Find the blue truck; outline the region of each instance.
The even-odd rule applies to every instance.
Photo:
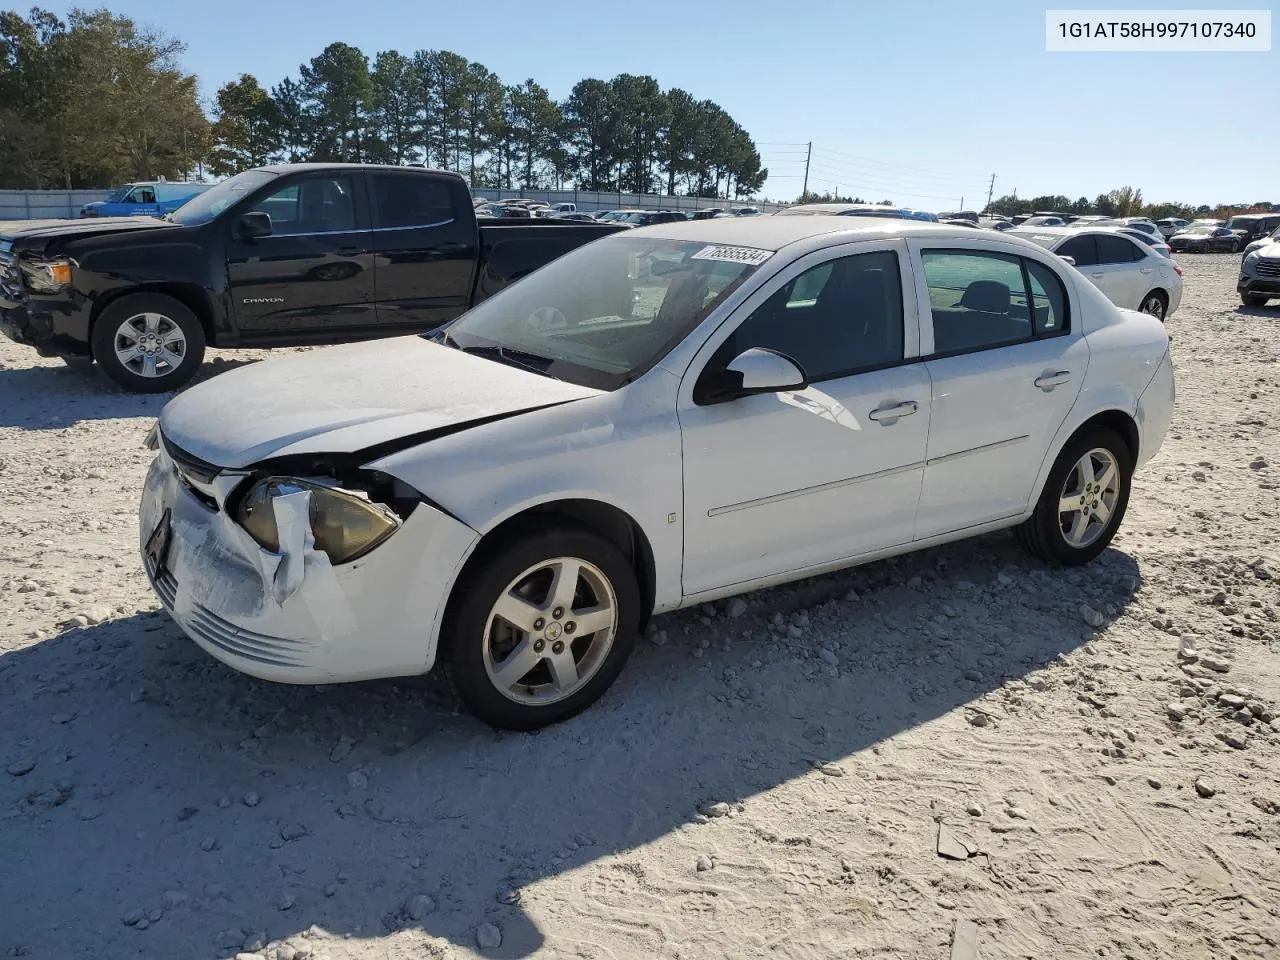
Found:
[[[130,183],[112,189],[105,200],[85,204],[80,211],[80,217],[155,216],[163,216],[173,211],[196,195],[209,188],[209,184],[182,182],[148,181]]]

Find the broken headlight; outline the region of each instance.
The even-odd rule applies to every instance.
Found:
[[[70,285],[72,277],[72,262],[67,258],[60,257],[47,261],[18,261],[25,277],[28,288],[34,292],[48,294],[58,293]]]
[[[384,541],[400,526],[401,520],[394,512],[357,492],[293,478],[269,477],[254,483],[235,507],[235,519],[260,546],[272,552],[279,552],[280,546],[273,501],[278,497],[305,491],[310,491],[309,522],[316,548],[327,554],[331,563],[337,565],[357,559]]]

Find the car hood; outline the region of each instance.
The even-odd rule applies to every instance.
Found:
[[[245,468],[265,459],[298,454],[358,453],[376,448],[380,454],[428,440],[431,435],[600,394],[599,390],[558,380],[434,343],[416,335],[322,349],[254,364],[214,377],[179,394],[165,406],[158,421],[166,442],[203,461],[224,468]]]
[[[142,216],[124,217],[0,221],[0,238],[11,242],[13,248],[37,251],[42,249],[46,241],[52,239],[76,238],[135,230],[154,229],[177,229],[177,225],[157,218]]]

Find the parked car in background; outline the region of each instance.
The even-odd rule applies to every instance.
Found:
[[[1242,260],[1239,279],[1237,288],[1243,304],[1252,307],[1263,307],[1272,299],[1280,299],[1280,240],[1268,240],[1245,255]]]
[[[1173,414],[1174,380],[1167,333],[1154,318],[1118,310],[1060,259],[1018,238],[913,222],[763,217],[664,225],[604,238],[549,264],[433,335],[307,352],[234,369],[183,392],[161,411],[139,511],[139,552],[158,599],[196,645],[233,668],[271,682],[322,683],[422,674],[447,659],[453,685],[473,714],[495,727],[528,730],[567,719],[593,704],[617,679],[651,615],[1002,529],[1013,529],[1030,553],[1058,565],[1084,565],[1106,549],[1123,521],[1134,474],[1158,452]]]
[[[560,203],[551,204],[549,208],[552,215],[556,214],[577,213],[576,204],[571,202],[558,202]]]
[[[1246,256],[1254,250],[1261,248],[1275,242],[1280,241],[1280,227],[1277,227],[1270,235],[1253,241],[1245,247],[1244,252]]]
[[[568,250],[620,229],[609,224],[476,218],[465,182],[458,174],[411,167],[343,164],[296,164],[250,170],[217,184],[163,219],[139,218],[12,222],[0,225],[0,327],[10,338],[48,356],[90,356],[117,384],[137,392],[163,392],[183,385],[198,371],[207,346],[276,346],[342,342],[433,329]]]
[[[979,222],[980,217],[978,213],[974,211],[957,211],[953,212],[941,212],[937,213],[938,222],[947,221],[969,220],[976,226]]]
[[[1147,313],[1163,321],[1175,312],[1180,304],[1183,288],[1182,269],[1170,259],[1114,228],[1098,227],[1087,229],[1022,227],[1005,235],[1030,240],[1059,256],[1070,260],[1079,271],[1100,289],[1115,306]]]
[[[97,201],[86,204],[80,209],[80,217],[163,216],[175,210],[193,197],[210,188],[210,184],[158,181],[148,181],[127,184],[112,190],[104,201]]]
[[[551,213],[548,219],[559,220],[565,220],[577,222],[597,222],[595,217],[588,213],[574,212],[567,212],[563,213]]]
[[[1111,218],[1099,215],[1075,215],[1068,223],[1069,226],[1081,228],[1108,222]]]
[[[735,216],[760,216],[761,212],[757,207],[739,207],[731,208],[728,212]]]
[[[916,219],[907,208],[902,208],[886,205],[846,203],[809,203],[789,206],[775,212],[773,216],[835,215],[839,216],[888,218],[893,219]]]
[[[1065,222],[1061,217],[1052,215],[1038,215],[1029,217],[1022,221],[1018,226],[1025,227],[1058,227],[1065,226]]]
[[[1243,250],[1249,243],[1267,236],[1273,231],[1280,227],[1280,213],[1269,213],[1265,214],[1247,214],[1232,216],[1224,223],[1225,229],[1232,231],[1240,240],[1240,249]]]
[[[1154,237],[1163,236],[1154,222],[1148,218],[1142,217],[1126,217],[1124,218],[1116,218],[1094,224],[1100,226],[1104,225],[1137,230]]]
[[[1207,223],[1192,226],[1168,239],[1172,252],[1238,252],[1244,244],[1238,235],[1222,226],[1217,226]]]
[[[693,212],[689,215],[689,219],[696,220],[712,219],[721,214],[725,213],[724,208],[713,207],[699,209]]]
[[[1167,239],[1186,228],[1190,225],[1187,220],[1179,218],[1163,218],[1154,222],[1162,236]]]
[[[1145,243],[1158,253],[1167,257],[1171,256],[1172,250],[1162,236],[1149,234],[1137,229],[1123,227],[1119,229],[1121,233]]]
[[[681,211],[633,211],[616,221],[635,227],[648,226],[661,223],[684,222],[689,218]]]
[[[938,222],[954,226],[960,226],[975,229],[979,229],[979,224],[975,221],[964,218],[951,218],[945,219],[940,217]]]
[[[614,222],[623,220],[632,213],[643,212],[630,209],[620,209],[601,212],[597,213],[596,219],[605,222]]]

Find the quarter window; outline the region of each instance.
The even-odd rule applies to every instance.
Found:
[[[921,254],[930,303],[935,354],[952,354],[1004,346],[1067,330],[1067,304],[1065,290],[1054,272],[1038,262],[1009,254],[962,251],[926,251]]]
[[[356,228],[351,181],[346,177],[309,179],[297,182],[280,189],[254,204],[251,211],[268,213],[272,222],[272,234],[276,236],[352,231]]]
[[[716,354],[725,363],[750,347],[763,347],[783,353],[797,362],[812,382],[894,363],[903,359],[903,311],[900,273],[896,254],[888,250],[844,257],[813,267],[784,285],[740,325]]]

